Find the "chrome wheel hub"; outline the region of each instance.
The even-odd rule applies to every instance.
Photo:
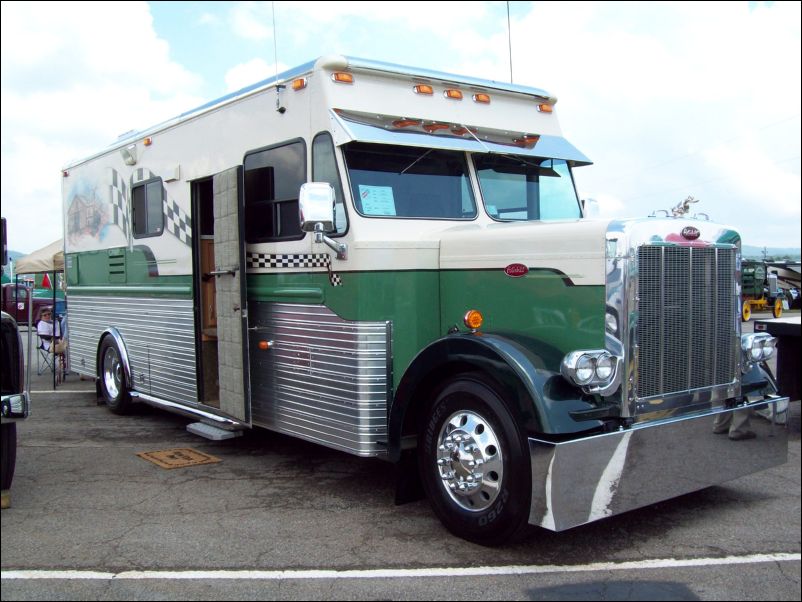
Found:
[[[481,511],[492,505],[499,493],[503,474],[503,461],[502,452],[498,439],[490,425],[483,417],[473,411],[461,411],[455,413],[445,422],[438,435],[437,466],[446,492],[462,508],[472,511]]]
[[[103,380],[107,391],[111,399],[115,399],[120,392],[122,379],[122,366],[115,350],[109,347],[104,354],[103,363]]]

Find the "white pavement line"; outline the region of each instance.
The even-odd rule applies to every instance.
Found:
[[[146,579],[173,580],[185,579],[198,580],[277,580],[358,579],[487,576],[508,576],[553,573],[568,573],[714,566],[799,561],[802,557],[799,553],[776,553],[716,558],[677,559],[672,558],[614,563],[595,563],[583,565],[544,565],[455,568],[385,569],[351,570],[276,570],[272,571],[244,570],[130,571],[115,573],[109,572],[70,570],[5,570],[0,573],[1,580],[45,579],[58,580],[78,579],[93,580],[142,580]]]
[[[77,390],[67,390],[57,389],[55,390],[47,390],[39,391],[41,390],[30,391],[31,394],[37,394],[35,395],[44,394],[52,394],[75,393],[95,393],[95,389]]]

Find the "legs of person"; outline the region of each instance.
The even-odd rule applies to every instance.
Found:
[[[738,440],[751,439],[756,436],[754,432],[749,429],[751,409],[742,409],[731,413],[732,417],[732,423],[729,430],[729,438],[733,440]]]

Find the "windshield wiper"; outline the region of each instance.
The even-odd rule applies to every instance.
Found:
[[[430,153],[435,149],[428,149],[410,164],[400,172],[399,171],[399,175],[403,175],[405,173],[417,163],[427,156]]]

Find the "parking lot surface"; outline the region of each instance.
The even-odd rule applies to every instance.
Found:
[[[239,438],[215,443],[186,432],[189,420],[144,406],[130,416],[116,416],[96,402],[94,384],[72,375],[54,391],[45,376],[36,379],[32,417],[18,425],[19,445],[16,474],[11,492],[12,507],[2,512],[2,600],[141,599],[380,599],[679,600],[800,600],[800,473],[799,401],[792,404],[788,463],[754,475],[560,533],[533,529],[522,542],[502,548],[486,548],[457,539],[444,529],[424,501],[395,507],[393,466],[378,460],[366,460],[266,431],[252,431]],[[219,458],[219,462],[167,470],[147,461],[137,453],[185,447]]]

